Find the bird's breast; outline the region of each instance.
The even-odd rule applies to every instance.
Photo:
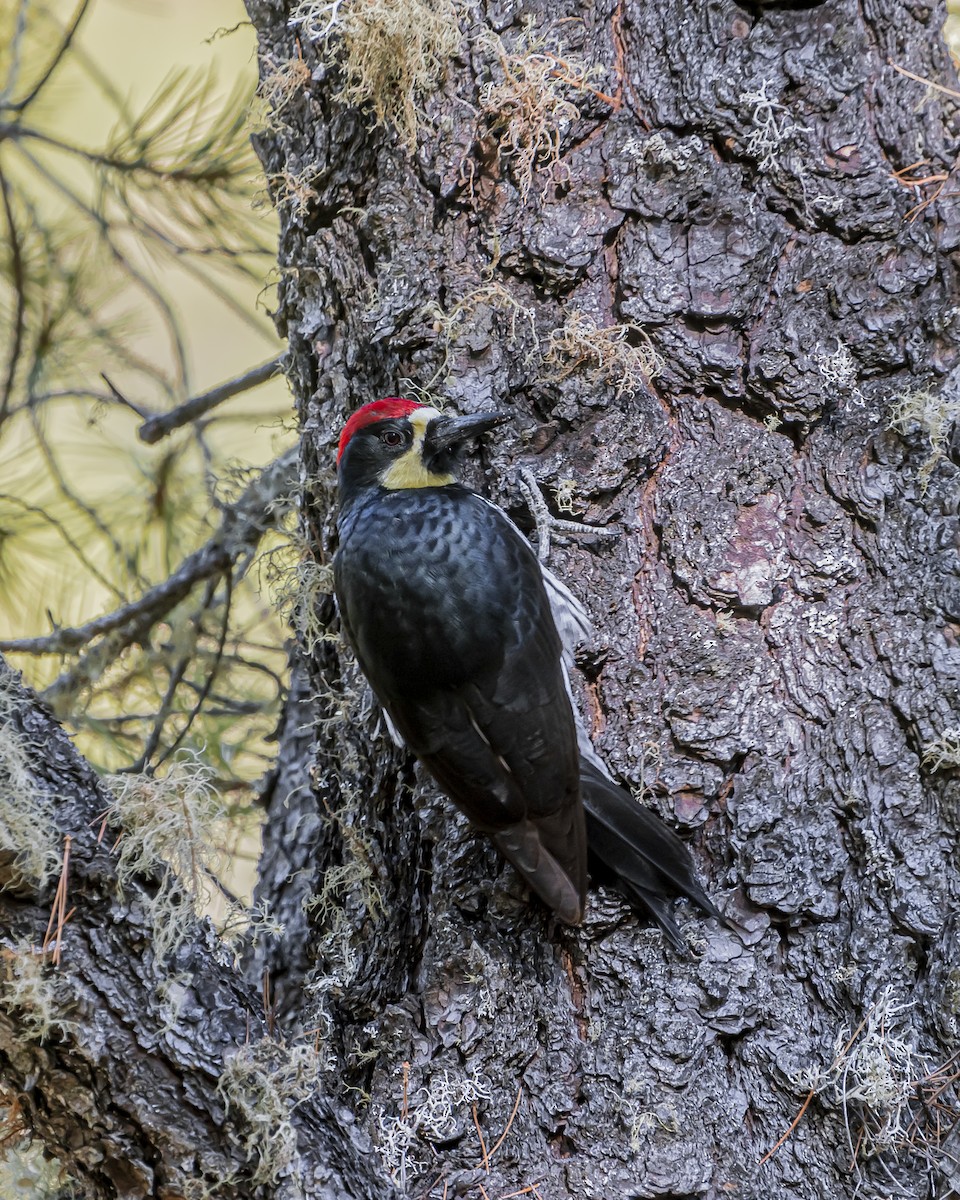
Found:
[[[543,588],[534,556],[506,519],[466,489],[437,489],[377,494],[353,507],[341,521],[341,541],[335,562],[337,593],[350,637],[362,666],[375,686],[455,686],[496,665],[525,635],[525,627],[541,615]]]

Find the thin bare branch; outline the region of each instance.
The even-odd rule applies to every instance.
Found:
[[[16,89],[22,60],[23,44],[27,26],[27,15],[31,0],[19,0],[18,9],[14,32],[10,45],[10,65],[6,81],[3,89],[0,93],[0,107],[6,107],[7,98],[13,94]]]
[[[26,311],[26,276],[19,233],[15,221],[9,185],[4,171],[0,165],[0,191],[8,230],[14,288],[16,295],[16,311],[10,337],[10,350],[0,400],[0,424],[9,413],[11,397],[23,346]]]
[[[226,571],[234,561],[256,546],[265,531],[276,525],[285,507],[276,503],[293,485],[293,471],[297,458],[296,448],[291,448],[272,462],[250,483],[236,503],[225,510],[220,527],[205,545],[186,558],[171,576],[136,600],[81,626],[61,629],[43,637],[0,640],[0,651],[42,655],[75,652],[96,638],[115,631],[125,631],[126,645],[136,640],[140,633],[173,608],[201,581]]]
[[[223,660],[223,654],[229,630],[229,626],[233,588],[233,574],[227,573],[225,577],[225,586],[224,609],[215,657],[202,688],[188,715],[183,727],[158,760],[158,766],[167,760],[181,744],[201,711],[209,696]]]
[[[285,359],[284,354],[273,358],[224,383],[188,400],[170,412],[152,416],[145,420],[138,431],[139,439],[148,444],[155,444],[174,430],[204,415],[215,407],[234,396],[250,390],[271,378],[281,370]]]
[[[43,73],[27,94],[8,108],[15,112],[23,112],[36,98],[49,81],[56,70],[63,60],[90,5],[90,0],[81,0],[70,23],[67,27],[64,36]]]
[[[101,377],[107,386],[111,394],[112,399],[121,405],[133,412],[143,420],[146,418],[146,410],[138,406],[124,396],[108,377],[105,373],[101,372]]]

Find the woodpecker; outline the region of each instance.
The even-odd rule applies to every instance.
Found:
[[[526,539],[502,510],[459,482],[455,467],[464,444],[502,424],[509,415],[494,412],[456,418],[411,400],[392,398],[366,403],[344,425],[338,444],[339,544],[334,560],[335,589],[344,632],[397,740],[418,757],[442,790],[497,847],[563,922],[576,926],[583,919],[589,870],[651,914],[677,949],[686,949],[668,900],[683,893],[713,917],[721,916],[697,881],[688,849],[663,822],[612,780],[574,710],[567,670],[575,644],[589,635],[588,616],[566,587],[541,565]]]

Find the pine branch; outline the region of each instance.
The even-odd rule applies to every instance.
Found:
[[[225,509],[220,527],[204,546],[186,558],[169,577],[136,600],[81,626],[60,629],[42,637],[0,640],[0,651],[42,655],[76,652],[96,639],[118,631],[121,635],[121,644],[112,646],[113,653],[143,637],[148,629],[184,599],[196,584],[231,569],[236,561],[255,547],[267,529],[275,527],[288,506],[286,502],[278,503],[294,486],[294,469],[298,451],[293,447],[267,466],[247,488],[235,504]],[[64,687],[73,671],[56,681],[47,692],[54,694]]]
[[[174,430],[199,418],[230,398],[258,386],[281,371],[286,355],[280,355],[265,362],[237,377],[188,400],[170,412],[151,416],[139,428],[138,435],[142,441],[148,444],[155,444]]]

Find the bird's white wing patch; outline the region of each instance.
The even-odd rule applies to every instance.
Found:
[[[574,717],[579,751],[581,755],[605,777],[612,780],[610,772],[594,748],[579,707],[574,698],[569,674],[574,667],[574,653],[577,645],[592,643],[594,630],[586,610],[565,584],[541,563],[540,568],[555,624],[562,643],[561,667],[567,694]],[[519,537],[526,539],[522,532],[498,506],[485,498],[480,497],[488,504],[505,520],[511,525]]]
[[[380,725],[381,720],[394,745],[402,749],[406,749],[406,744],[385,709],[381,706],[372,689],[360,674],[360,678],[364,685],[359,708],[360,719],[364,721],[376,715],[377,723],[373,731],[374,737],[379,737],[381,732]]]
[[[395,745],[402,749],[406,749],[406,744],[393,723],[386,710],[381,708],[380,713],[381,717],[390,736]]]
[[[583,606],[563,583],[541,563],[540,568],[552,613],[563,648],[564,662],[569,666],[573,665],[574,652],[578,644],[592,642],[594,631],[589,617]],[[478,497],[510,525],[519,537],[527,542],[525,535],[501,508],[485,497]]]
[[[566,586],[541,564],[541,571],[556,626],[563,646],[565,663],[572,664],[574,652],[578,644],[591,642],[593,638],[593,629],[589,616],[581,603],[577,600]]]

